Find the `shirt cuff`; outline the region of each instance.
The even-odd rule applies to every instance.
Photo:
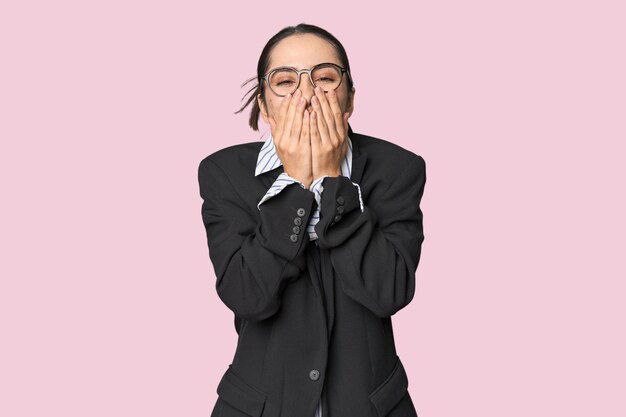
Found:
[[[296,179],[283,172],[279,175],[263,197],[257,205],[257,207],[260,211],[260,205],[272,197],[279,193],[287,186],[294,183],[298,183],[302,188],[305,188],[303,183]]]
[[[325,175],[313,181],[309,187],[309,190],[313,192],[318,207],[321,207],[321,194],[323,190],[323,186],[322,185],[323,179],[327,177],[329,175]]]

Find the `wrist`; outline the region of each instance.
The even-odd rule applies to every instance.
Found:
[[[341,175],[341,173],[340,169],[337,169],[333,170],[327,170],[321,171],[312,176],[315,179],[319,178],[323,176],[327,176],[336,177]]]

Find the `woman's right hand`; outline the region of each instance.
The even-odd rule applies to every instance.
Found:
[[[312,156],[310,140],[309,112],[305,109],[306,102],[299,88],[293,95],[283,97],[276,120],[270,115],[269,121],[277,154],[283,165],[285,173],[303,183],[306,189],[313,182],[312,166]]]

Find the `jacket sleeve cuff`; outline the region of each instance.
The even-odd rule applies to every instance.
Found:
[[[320,216],[320,220],[315,227],[316,232],[320,241],[320,247],[329,247],[336,246],[341,243],[353,232],[349,225],[354,223],[355,219],[363,213],[364,208],[361,193],[360,186],[349,179],[348,177],[340,175],[336,177],[327,177],[323,179],[322,184],[323,192],[321,193]]]
[[[318,207],[321,207],[321,195],[324,189],[323,185],[323,181],[328,175],[320,177],[314,181],[312,183],[309,187],[309,190],[313,192],[317,203]],[[352,182],[355,187],[357,187],[359,199],[359,204],[361,212],[364,212],[364,207],[361,192],[360,186],[356,183]]]
[[[282,188],[281,192],[266,201],[259,207],[262,227],[263,229],[262,244],[273,252],[287,259],[292,260],[302,254],[309,240],[306,229],[313,211],[315,202],[313,193],[296,183],[289,183]]]

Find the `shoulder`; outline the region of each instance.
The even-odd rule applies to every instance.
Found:
[[[253,176],[259,152],[264,142],[262,141],[254,141],[245,143],[232,145],[215,151],[202,159],[199,164],[199,170],[219,168],[228,175],[239,173],[246,170],[250,170]]]
[[[386,167],[392,170],[405,169],[407,165],[417,165],[418,169],[425,169],[425,159],[419,154],[403,147],[389,140],[359,133],[353,133],[352,141],[359,147],[360,152],[366,152],[368,161],[380,167]]]

